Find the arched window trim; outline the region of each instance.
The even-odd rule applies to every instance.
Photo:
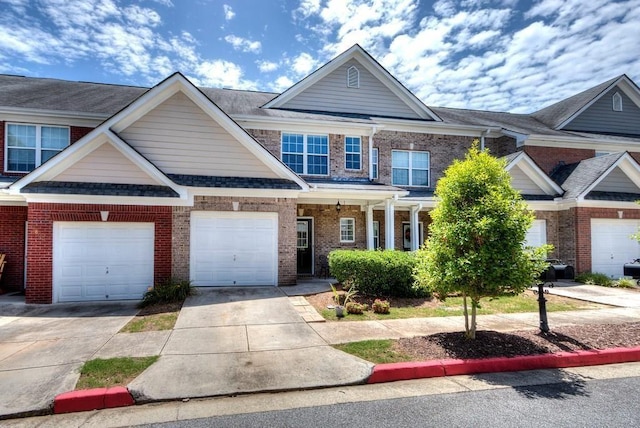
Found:
[[[352,66],[348,68],[347,73],[347,87],[352,88],[359,88],[359,71],[356,66]]]
[[[613,95],[612,100],[612,105],[613,111],[617,111],[620,112],[623,110],[622,101],[622,96],[618,93],[620,92],[617,92]]]

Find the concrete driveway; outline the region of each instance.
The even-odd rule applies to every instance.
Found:
[[[84,362],[92,358],[137,312],[136,302],[88,304],[27,305],[19,303],[0,303],[0,398],[0,419],[3,415],[30,414],[41,412],[51,405],[56,395],[73,389],[79,376],[79,369]]]

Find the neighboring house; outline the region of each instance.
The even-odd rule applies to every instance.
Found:
[[[554,255],[575,266],[578,272],[594,270],[620,277],[623,263],[640,256],[640,246],[628,237],[640,224],[640,165],[640,89],[624,75],[530,115],[427,107],[357,44],[281,94],[196,87],[178,72],[151,89],[0,75],[0,253],[7,254],[3,289],[26,289],[27,303],[97,300],[139,299],[148,287],[171,276],[188,279],[199,286],[291,285],[300,277],[318,273],[322,257],[334,248],[377,248],[416,249],[428,234],[429,210],[435,206],[434,187],[448,165],[465,154],[475,138],[495,155],[504,157],[514,182],[538,217],[527,237],[530,244],[552,243],[555,247]]]

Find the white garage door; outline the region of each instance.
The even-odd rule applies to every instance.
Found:
[[[640,244],[629,236],[637,232],[640,225],[640,221],[636,220],[614,219],[591,219],[591,232],[592,272],[604,273],[613,278],[619,278],[623,276],[623,265],[640,257]]]
[[[546,230],[546,220],[542,219],[542,220],[533,220],[532,226],[529,229],[526,234],[525,241],[525,246],[538,247],[547,243]]]
[[[213,212],[194,211],[191,215],[190,273],[193,284],[197,286],[234,286],[277,285],[277,257],[278,249],[277,230],[277,213]]]
[[[53,255],[53,279],[54,299],[59,302],[137,299],[141,299],[148,287],[153,285],[154,275],[154,223],[82,222],[54,222]]]

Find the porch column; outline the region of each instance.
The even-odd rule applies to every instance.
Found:
[[[374,241],[373,218],[373,205],[366,205],[366,226],[367,248],[368,250],[372,250],[376,248],[374,248]]]
[[[394,222],[394,201],[388,198],[385,202],[385,249],[395,249],[395,240],[394,231],[395,227]]]
[[[420,245],[419,238],[420,237],[419,228],[418,214],[423,205],[419,204],[418,205],[412,206],[410,210],[410,219],[411,241],[411,251],[414,251],[418,249]]]

